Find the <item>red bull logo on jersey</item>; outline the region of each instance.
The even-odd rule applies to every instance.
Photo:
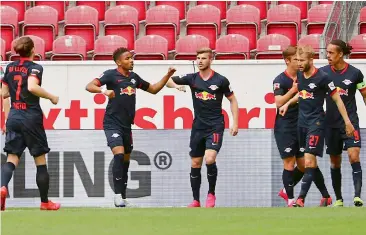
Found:
[[[205,91],[201,92],[195,92],[195,96],[197,99],[206,100],[204,101],[209,100],[216,100],[216,96],[215,94],[211,94]]]
[[[136,93],[136,89],[129,86],[125,88],[121,88],[121,90],[120,95],[121,95],[125,94],[130,96],[135,94]]]
[[[314,99],[314,96],[312,92],[309,92],[305,90],[301,90],[303,91],[299,91],[299,97],[303,99]]]
[[[342,95],[347,96],[348,96],[348,89],[345,90],[339,87],[337,87],[337,91],[342,97]]]

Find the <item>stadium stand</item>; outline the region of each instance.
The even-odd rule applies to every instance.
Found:
[[[168,55],[168,42],[164,37],[157,35],[148,35],[140,38],[135,42],[135,50],[134,59],[139,60],[163,60],[167,59]]]
[[[235,34],[231,34],[222,37],[216,41],[216,50],[215,57],[213,57],[217,60],[232,60],[245,59],[249,58],[249,53],[248,55],[249,47],[249,39],[241,35]]]
[[[86,49],[86,43],[84,39],[82,37],[78,36],[74,36],[66,35],[67,36],[62,36],[56,39],[53,43],[53,52],[51,58],[51,60],[55,61],[66,60],[84,60],[86,57],[87,50]]]
[[[127,47],[128,43],[126,39],[120,36],[114,35],[109,35],[107,36],[102,36],[98,38],[95,42],[94,54],[93,55],[93,60],[110,60],[112,59],[112,55],[115,49],[119,47]]]
[[[40,37],[32,35],[27,35],[33,40],[35,47],[35,54],[34,59],[35,61],[39,61],[44,60],[46,49],[45,51],[46,44],[44,39]],[[14,51],[13,46],[9,58],[10,61],[14,61],[20,58],[20,56]],[[16,39],[11,43],[14,44],[17,39]]]
[[[1,38],[5,41],[5,51],[9,51],[11,48],[11,43],[15,38],[18,34],[18,14],[17,10],[12,7],[8,6],[1,6],[0,9],[0,21],[1,19],[0,25],[1,29],[0,34]]]
[[[203,47],[209,47],[210,45],[210,41],[205,37],[201,35],[190,35],[179,38],[176,43],[176,53],[174,57],[175,60],[195,60],[196,58],[196,50]]]

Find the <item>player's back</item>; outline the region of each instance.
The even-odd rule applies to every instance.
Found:
[[[39,97],[31,93],[28,89],[28,79],[30,76],[34,77],[40,82],[37,84],[41,86],[41,81],[43,70],[42,66],[35,63],[31,61],[25,60],[17,60],[7,65],[7,66],[3,82],[8,85],[11,102],[11,107],[9,115],[9,118],[20,119],[35,119],[42,118],[43,113],[42,112],[39,101]]]

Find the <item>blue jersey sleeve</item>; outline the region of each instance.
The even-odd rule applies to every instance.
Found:
[[[147,91],[150,85],[151,84],[140,77],[140,76],[136,74],[136,79],[137,77],[136,82],[137,82],[136,84],[137,88],[141,89],[145,91]]]
[[[110,84],[110,76],[109,76],[107,71],[103,73],[97,78],[96,79],[97,82],[98,80],[99,86],[103,86],[108,84],[109,82]]]
[[[43,72],[43,68],[42,66],[38,64],[33,64],[35,65],[30,66],[28,70],[28,77],[32,77],[36,78],[39,82],[40,85],[42,81]]]
[[[276,77],[273,81],[273,91],[275,96],[279,95],[282,96],[286,94],[286,90],[284,85],[282,81],[283,80],[279,78],[281,77]]]
[[[178,85],[189,85],[189,87],[192,83],[193,75],[191,74],[184,74],[186,75],[174,76],[173,75],[172,80]]]
[[[229,96],[233,95],[233,89],[232,91],[231,86],[229,81],[225,76],[222,84],[222,88],[223,92],[226,97],[231,97]]]

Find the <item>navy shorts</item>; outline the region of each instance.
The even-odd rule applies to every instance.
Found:
[[[343,150],[347,150],[349,148],[353,147],[357,147],[361,148],[361,140],[360,129],[358,125],[353,126],[355,129],[354,136],[350,137],[347,136],[344,128],[335,128],[327,127],[326,130],[325,139],[327,148],[326,149],[326,153],[330,155],[341,155]]]
[[[205,153],[205,150],[209,149],[214,150],[215,150],[218,154],[220,150],[222,145],[223,139],[224,129],[212,130],[200,130],[193,128],[192,129],[190,139],[190,149],[191,147],[190,156],[193,157],[203,157]]]
[[[23,120],[11,118],[7,120],[6,127],[6,134],[4,151],[8,154],[15,154],[20,158],[26,148],[28,148],[30,153],[33,157],[37,157],[46,154],[50,151],[48,144],[47,137],[44,129],[43,122],[34,122],[34,120]]]
[[[321,157],[323,156],[324,146],[324,137],[325,131],[324,129],[319,127],[320,126],[315,126],[313,127],[308,127],[310,128],[302,127],[298,127],[298,136],[300,152],[312,154],[316,156]]]
[[[284,159],[295,156],[297,158],[303,157],[303,153],[300,153],[299,148],[297,129],[293,130],[279,130],[275,129],[274,132],[275,139],[281,158]]]
[[[115,147],[119,146],[123,146],[124,148],[124,152],[125,154],[129,154],[132,152],[133,148],[133,142],[132,133],[131,129],[117,128],[113,129],[106,129],[104,130],[107,140],[107,142],[108,146],[112,149]]]

